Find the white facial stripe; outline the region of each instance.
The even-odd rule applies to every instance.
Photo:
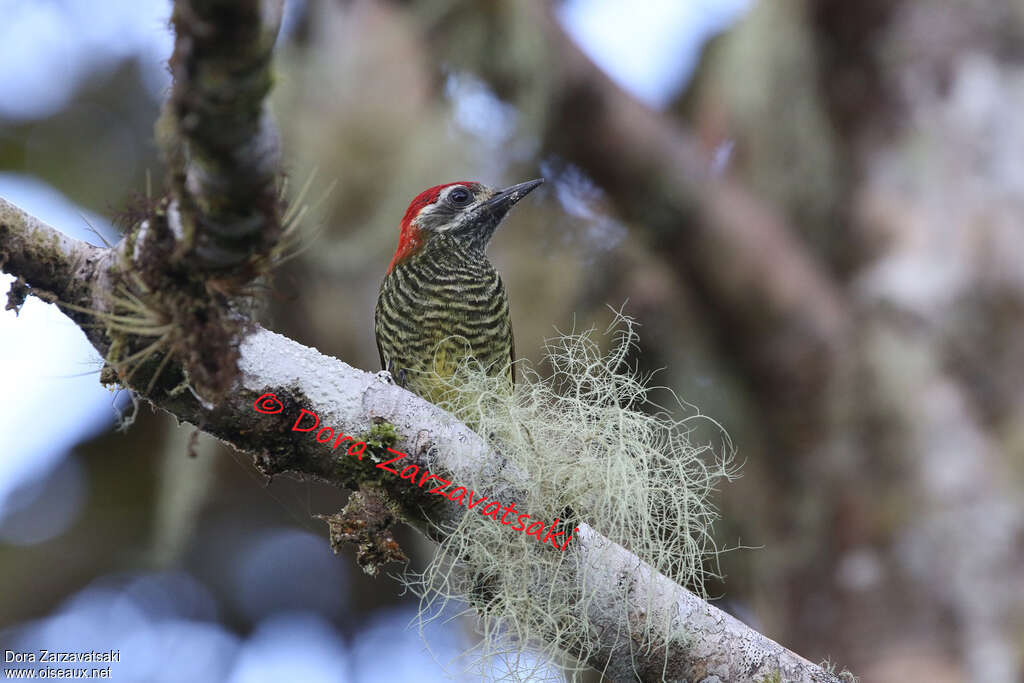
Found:
[[[431,230],[437,232],[450,232],[457,231],[473,217],[474,210],[487,200],[486,196],[477,199],[471,188],[464,185],[451,185],[440,192],[436,201],[423,207],[420,211],[417,222],[422,229]],[[474,201],[467,206],[454,209],[447,202],[450,193],[460,188],[468,192],[474,197]],[[432,220],[436,214],[440,215],[438,219]],[[440,218],[441,214],[445,218]]]

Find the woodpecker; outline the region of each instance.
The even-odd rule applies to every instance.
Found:
[[[375,314],[375,333],[382,366],[401,385],[435,404],[445,396],[435,376],[448,377],[470,355],[492,375],[507,374],[510,387],[514,380],[514,344],[507,293],[499,275],[484,252],[494,232],[513,205],[544,181],[539,178],[496,191],[477,182],[464,181],[434,186],[420,193],[410,204],[400,224],[399,244],[389,265],[379,293]]]

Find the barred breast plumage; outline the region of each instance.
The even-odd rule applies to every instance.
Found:
[[[515,359],[508,298],[500,276],[483,253],[464,249],[449,239],[440,238],[407,261],[396,266],[385,278],[382,284],[376,310],[376,335],[382,366],[390,371],[397,381],[427,400],[436,401],[441,398],[433,375],[450,376],[466,355],[472,356],[493,375],[505,372],[513,382],[511,362]]]

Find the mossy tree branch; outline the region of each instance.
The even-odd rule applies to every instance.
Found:
[[[169,63],[175,82],[156,131],[170,170],[168,194],[147,199],[133,214],[114,261],[101,271],[111,283],[90,305],[105,325],[106,340],[96,340],[107,352],[104,357],[123,385],[143,367],[154,386],[164,370],[178,369],[174,378],[214,404],[223,398],[237,375],[238,343],[246,325],[250,286],[271,267],[287,247],[288,226],[282,226],[279,181],[279,141],[264,101],[272,83],[271,56],[281,18],[282,0],[175,0],[172,18],[176,47]]]
[[[268,254],[281,235],[276,186],[279,162],[279,138],[264,101],[272,85],[271,57],[281,18],[282,0],[176,0],[172,17],[176,44],[169,64],[175,81],[158,128],[171,172],[172,195],[178,211],[177,243],[172,259],[192,268],[216,272],[248,265],[256,254]]]
[[[359,438],[387,432],[391,448],[409,454],[405,461],[455,480],[468,480],[473,472],[502,469],[503,462],[474,432],[437,407],[389,382],[386,375],[365,372],[255,325],[240,343],[237,377],[220,402],[206,406],[190,392],[174,391],[169,380],[147,387],[145,376],[130,384],[140,397],[252,456],[263,473],[297,472],[345,488],[371,487],[385,492],[405,521],[436,538],[442,528],[465,512],[463,508],[376,467],[384,456],[378,447],[361,459],[316,440],[314,433],[291,430],[301,408],[315,412],[320,424]],[[601,648],[588,663],[614,680],[730,680],[838,681],[834,675],[793,653],[667,579],[630,552],[583,524],[567,552],[573,553],[576,580],[582,585],[596,586],[606,598],[593,601],[588,615]],[[0,198],[0,245],[5,271],[25,279],[33,291],[46,290],[48,300],[58,299],[85,308],[97,308],[109,295],[125,245],[107,251],[71,239]],[[661,647],[639,653],[630,648],[645,628],[662,628]],[[280,402],[281,412],[265,415],[254,408],[257,398],[272,392]],[[85,334],[102,354],[108,351],[109,341],[103,330],[90,325]],[[522,501],[522,494],[507,488],[482,491],[492,498],[510,502]],[[623,581],[630,586],[628,604],[621,603]],[[182,369],[172,362],[166,376],[179,377]]]

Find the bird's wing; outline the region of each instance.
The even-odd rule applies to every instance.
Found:
[[[390,371],[387,365],[383,348],[381,344],[381,336],[379,327],[379,323],[375,319],[375,339],[380,359],[382,369]]]
[[[381,368],[384,370],[388,369],[385,361],[384,354],[381,344],[379,336],[378,335],[376,342],[379,354],[381,364]]]

